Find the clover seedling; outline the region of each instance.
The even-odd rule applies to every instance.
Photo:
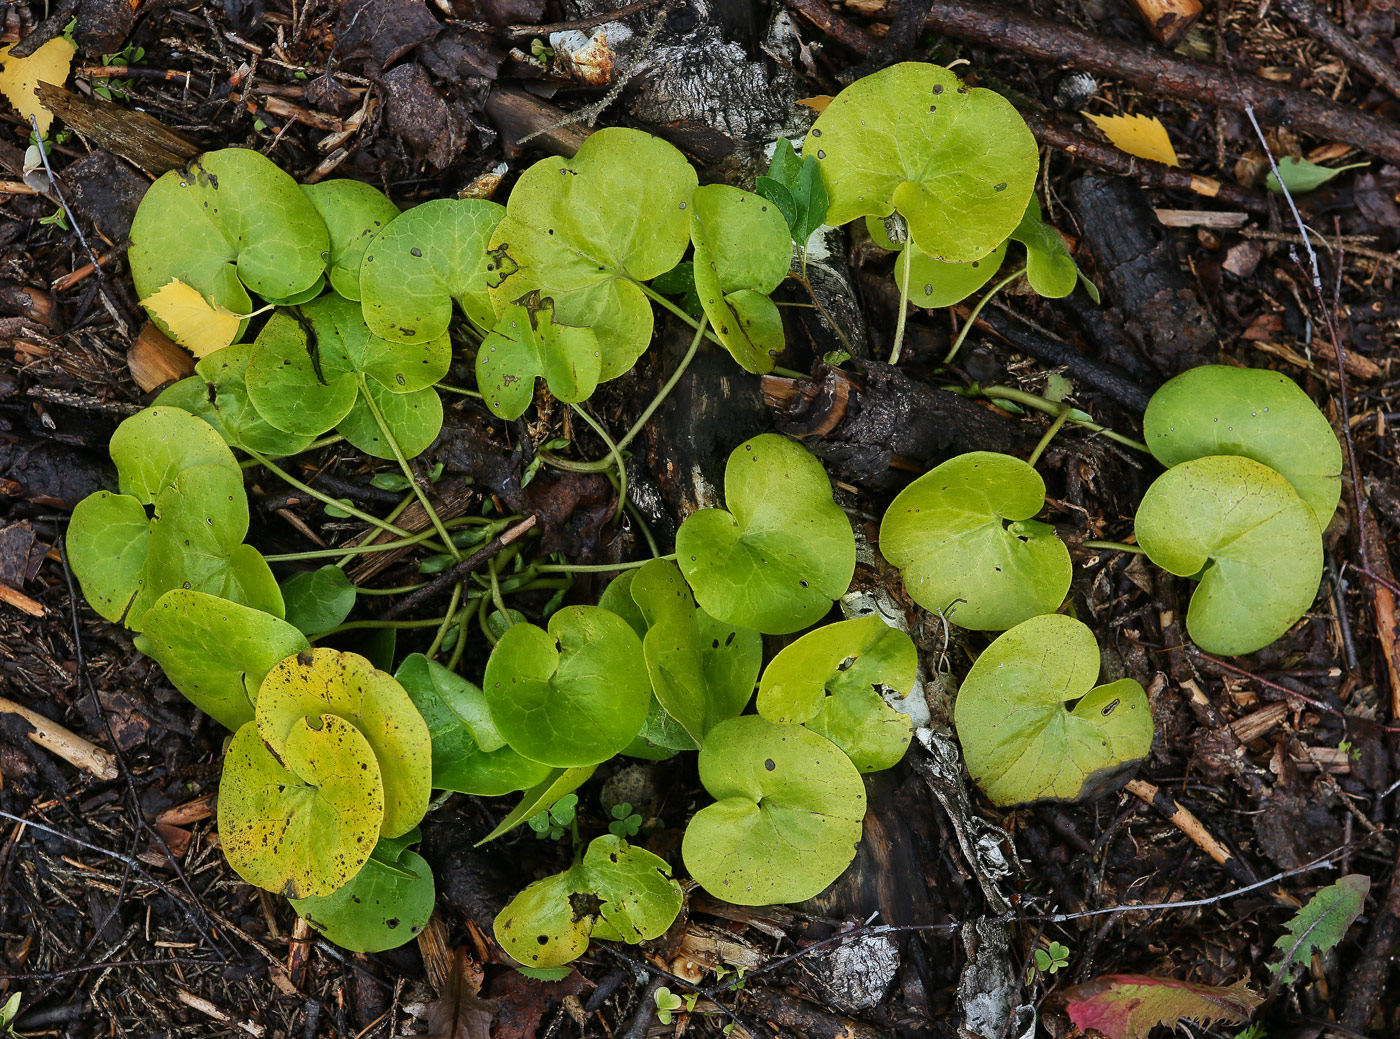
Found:
[[[242,315],[252,310],[248,289],[270,302],[283,303],[320,291],[330,245],[325,223],[297,183],[262,154],[250,149],[232,148],[203,154],[186,169],[165,173],[146,191],[132,224],[128,259],[139,299],[145,299],[174,280],[185,282],[214,303]]]
[[[206,593],[175,588],[161,596],[147,612],[138,647],[160,665],[171,683],[201,710],[232,731],[254,720],[254,703],[263,678],[281,659],[311,650],[304,634],[292,625],[269,614]]]
[[[550,777],[551,768],[526,759],[509,747],[494,725],[482,690],[457,674],[421,654],[412,654],[401,663],[394,677],[403,686],[427,724],[432,744],[432,788],[485,796],[495,796],[530,788]]]
[[[695,189],[689,230],[694,246],[694,276],[697,295],[716,335],[743,369],[757,373],[768,373],[785,345],[782,318],[769,296],[787,276],[793,254],[790,233],[780,209],[760,196],[726,185],[709,185]]]
[[[576,959],[587,949],[591,937],[636,944],[663,935],[679,913],[684,896],[664,860],[642,848],[632,846],[613,834],[595,837],[580,861],[568,870],[527,886],[496,918],[493,928],[498,943],[518,962],[530,967],[555,967]]]
[[[395,342],[423,342],[437,339],[447,332],[455,304],[482,333],[493,324],[494,312],[486,289],[497,273],[498,262],[486,247],[505,210],[500,204],[480,199],[441,199],[421,204],[399,215],[367,245],[360,269],[360,286],[364,320],[376,336]]]
[[[632,805],[628,802],[622,802],[613,806],[610,813],[612,818],[608,825],[610,832],[619,837],[625,839],[635,836],[640,830],[643,820],[640,815],[632,811]]]
[[[1341,495],[1341,446],[1327,419],[1292,379],[1272,371],[1211,365],[1194,368],[1170,380],[1153,395],[1144,418],[1145,439],[1154,456],[1166,467],[1210,455],[1237,455],[1258,461],[1282,474],[1313,510],[1320,530],[1327,528]]]
[[[356,587],[339,566],[327,565],[313,571],[307,571],[296,574],[281,583],[286,621],[311,638],[325,634],[343,623],[356,603]]]
[[[865,789],[855,765],[832,742],[802,726],[776,724],[756,716],[744,716],[720,723],[709,733],[699,755],[700,780],[716,802],[700,810],[690,821],[683,840],[683,859],[692,877],[712,895],[737,905],[764,905],[800,901],[817,895],[837,878],[854,857],[866,806]]]
[[[651,305],[638,284],[671,270],[681,259],[690,240],[689,205],[697,184],[697,173],[675,147],[642,131],[607,127],[590,135],[573,158],[551,157],[535,163],[520,178],[511,193],[506,214],[491,239],[493,254],[499,250],[503,280],[490,292],[499,310],[534,289],[555,300],[555,319],[565,325],[591,328],[597,337],[602,358],[597,381],[610,381],[631,368],[650,342],[653,325]]]
[[[528,819],[527,823],[536,835],[537,839],[547,839],[558,840],[562,838],[567,827],[571,827],[576,822],[578,798],[576,794],[567,794],[547,810],[542,811]]]
[[[373,953],[395,948],[414,939],[425,928],[435,906],[435,889],[431,869],[422,857],[408,848],[420,838],[417,829],[401,837],[380,840],[367,862],[349,882],[328,895],[289,900],[294,910],[329,940],[352,952]]]
[[[645,718],[650,688],[638,638],[626,621],[599,607],[572,605],[553,614],[546,630],[530,624],[515,624],[501,638],[486,664],[483,689],[493,722],[508,744],[528,759],[557,767],[593,766],[617,754],[636,736]]]
[[[1282,475],[1262,463],[1240,456],[1206,456],[1176,465],[1151,484],[1139,507],[1135,526],[1138,542],[1155,564],[1179,576],[1200,576],[1200,583],[1191,597],[1186,626],[1193,640],[1207,652],[1232,655],[1254,652],[1284,634],[1309,608],[1317,594],[1323,567],[1322,541],[1315,513]]]
[[[849,521],[833,500],[829,479],[821,463],[802,447],[782,436],[766,433],[743,443],[730,455],[725,469],[726,509],[702,509],[686,519],[676,537],[677,561],[701,608],[720,621],[766,633],[786,634],[811,625],[829,611],[833,601],[846,592],[855,568],[855,540]]]
[[[596,765],[579,768],[566,768],[551,769],[546,777],[533,787],[525,791],[519,804],[485,837],[478,841],[478,845],[491,841],[540,813],[549,809],[588,780],[596,769]]]
[[[958,262],[982,259],[1011,234],[1021,220],[1030,199],[1038,169],[1037,144],[1022,118],[1007,100],[990,90],[965,87],[950,70],[929,64],[902,63],[860,79],[835,97],[816,121],[803,146],[803,154],[820,160],[830,201],[826,221],[837,226],[864,216],[886,217],[897,211],[905,220],[914,243],[930,258]]]
[[[926,610],[945,611],[959,626],[981,630],[1004,630],[1032,616],[1057,610],[1068,590],[1072,571],[1068,550],[1050,525],[1031,519],[1045,506],[1044,481],[1029,464],[1012,456],[990,452],[970,452],[946,461],[913,482],[893,500],[881,523],[880,548],[886,559],[901,570],[908,594]]]
[[[826,220],[828,197],[819,162],[813,155],[805,155],[799,159],[789,141],[781,136],[777,141],[767,175],[757,178],[756,191],[774,204],[787,222],[792,240],[804,254],[810,237]]]
[[[844,752],[862,773],[891,767],[904,756],[913,729],[909,716],[892,709],[881,696],[885,689],[907,698],[917,681],[918,654],[910,637],[873,616],[818,627],[779,652],[765,669],[759,687],[757,706],[761,716],[775,723],[802,724],[830,740]]]
[[[1154,725],[1145,692],[1130,678],[1095,687],[1101,665],[1098,647],[1088,626],[1063,615],[1049,614],[1031,618],[999,636],[977,660],[959,690],[955,706],[955,725],[971,777],[996,805],[1009,805],[1044,800],[1073,800],[1099,795],[1117,785],[1150,750]]]
[[[599,380],[601,356],[597,337],[591,329],[562,324],[556,321],[554,300],[533,290],[507,306],[477,352],[476,365],[477,384],[489,409],[499,417],[512,420],[524,413],[533,398],[535,377],[543,377],[553,395],[564,403],[577,403],[591,396]]]
[[[328,273],[332,288],[342,297],[355,301],[360,300],[360,267],[367,246],[372,238],[399,215],[399,208],[378,190],[362,182],[345,179],[335,179],[301,186],[325,223],[330,243]]]

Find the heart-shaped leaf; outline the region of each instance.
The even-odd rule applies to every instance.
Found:
[[[527,760],[507,745],[491,718],[484,694],[477,686],[421,654],[411,654],[394,673],[427,724],[432,744],[432,787],[483,796],[496,796],[535,786],[550,777],[550,767]]]
[[[420,204],[396,217],[369,243],[360,268],[360,289],[365,322],[376,336],[395,342],[421,342],[438,339],[447,332],[455,303],[482,334],[494,323],[494,312],[486,290],[497,274],[497,262],[487,250],[488,242],[506,210],[500,204],[480,199],[439,199]]]
[[[516,624],[504,634],[492,652],[485,669],[483,689],[492,719],[509,745],[530,760],[557,767],[593,766],[617,754],[636,736],[645,718],[650,691],[639,638],[625,621],[600,607],[570,606],[551,615],[547,631],[531,624]]]
[[[1051,526],[1031,519],[1044,507],[1045,487],[1040,475],[1024,460],[993,452],[969,452],[946,461],[913,482],[893,500],[881,523],[880,549],[887,560],[902,570],[907,592],[924,609],[943,612],[960,627],[981,630],[1004,630],[1030,617],[1058,609],[1068,591],[1072,570],[1068,551]]]
[[[66,547],[71,567],[81,586],[88,604],[104,619],[139,629],[144,615],[155,598],[145,589],[150,521],[146,509],[134,496],[113,494],[104,490],[87,496],[74,507],[66,538]]]
[[[801,901],[819,894],[838,877],[854,857],[867,800],[859,772],[842,751],[825,738],[801,726],[776,724],[756,716],[743,716],[720,723],[708,735],[698,757],[701,782],[717,802],[700,810],[687,826],[683,842],[684,863],[693,878],[713,896],[739,905],[763,905]]]
[[[493,840],[541,812],[550,809],[562,798],[571,793],[589,779],[596,769],[596,765],[580,768],[552,769],[546,777],[534,786],[525,791],[520,802],[488,835],[477,842],[478,846]]]
[[[414,939],[426,926],[435,906],[435,889],[431,869],[421,856],[408,849],[409,837],[418,837],[415,831],[407,837],[381,840],[361,870],[343,886],[328,895],[291,900],[292,908],[313,927],[338,946],[357,953],[375,953],[398,947]]]
[[[310,200],[326,225],[330,246],[328,274],[332,286],[336,293],[348,300],[358,301],[361,297],[359,281],[361,264],[367,245],[382,229],[399,216],[399,209],[391,200],[369,184],[347,179],[332,179],[302,186],[302,190]]]
[[[979,657],[960,688],[955,706],[955,723],[970,775],[996,805],[1007,805],[1043,800],[1073,800],[1100,795],[1119,786],[1151,748],[1153,729],[1151,710],[1142,687],[1130,678],[1095,687],[1100,668],[1099,649],[1090,628],[1072,618],[1054,613],[1031,618],[999,636]]]
[[[499,417],[512,420],[524,413],[533,399],[536,376],[544,378],[553,396],[566,403],[585,401],[596,388],[601,365],[601,355],[596,335],[591,329],[556,323],[554,300],[532,291],[506,307],[478,350],[476,361],[477,385],[488,408]]]
[[[586,951],[591,937],[635,944],[664,935],[679,913],[684,897],[665,860],[610,833],[594,838],[581,860],[568,870],[527,886],[496,918],[492,929],[502,948],[518,962],[531,967],[551,967],[570,962]]]
[[[651,341],[653,318],[650,302],[637,284],[671,270],[681,260],[691,235],[688,207],[697,184],[696,171],[673,145],[637,130],[611,127],[592,133],[572,159],[553,157],[538,161],[522,175],[510,195],[506,216],[492,235],[491,250],[500,252],[503,281],[490,292],[499,310],[534,289],[556,301],[555,319],[566,325],[592,328],[602,353],[598,381],[609,381],[629,370]]]
[[[379,836],[384,813],[384,795],[378,762],[366,739],[350,721],[333,714],[299,718],[274,752],[265,744],[256,722],[243,725],[234,736],[226,753],[218,803],[218,832],[228,863],[248,883],[293,898],[329,895],[356,875],[368,859]]]
[[[1281,474],[1258,462],[1242,456],[1207,456],[1178,464],[1159,477],[1147,491],[1136,515],[1137,541],[1154,563],[1179,576],[1202,575],[1187,612],[1187,628],[1193,640],[1205,651],[1229,656],[1256,651],[1283,635],[1308,610],[1317,594],[1323,567],[1322,541],[1314,512]]]
[[[281,583],[286,620],[311,638],[324,634],[339,626],[348,617],[356,602],[356,587],[339,566],[327,565],[313,571],[306,571],[293,575]]]
[[[981,289],[1000,268],[1007,248],[1006,241],[999,244],[984,258],[965,262],[949,262],[931,258],[911,242],[906,244],[895,261],[894,276],[896,286],[904,283],[905,265],[909,265],[908,280],[908,300],[916,306],[926,309],[932,309],[954,305]]]
[[[201,592],[177,588],[163,594],[147,612],[139,647],[160,665],[171,684],[204,712],[232,731],[255,719],[254,704],[263,678],[281,659],[310,650],[306,637],[296,627],[267,613]]]
[[[792,239],[781,211],[762,197],[731,186],[717,184],[696,188],[691,209],[690,233],[694,246],[694,276],[697,293],[715,334],[743,368],[753,373],[770,372],[785,345],[782,320],[777,307],[768,297],[787,276],[792,257]]]
[[[258,730],[270,749],[285,758],[282,749],[304,720],[334,716],[346,720],[361,734],[378,764],[382,780],[382,836],[398,837],[416,826],[426,811],[431,789],[431,741],[428,728],[406,692],[392,676],[377,669],[363,656],[322,648],[282,659],[264,678],[255,704]]]
[[[1313,510],[1320,528],[1325,529],[1334,514],[1341,492],[1342,451],[1328,420],[1297,384],[1282,374],[1266,370],[1210,365],[1191,369],[1167,382],[1151,397],[1144,419],[1144,437],[1154,456],[1166,467],[1209,455],[1238,455],[1258,461],[1283,475]]]
[[[891,767],[905,755],[913,728],[910,717],[891,708],[881,695],[887,690],[907,698],[917,681],[918,654],[909,635],[889,626],[877,615],[824,625],[781,650],[765,669],[758,689],[758,714],[775,723],[804,724],[842,749],[862,773]]]
[[[814,155],[821,163],[830,201],[826,221],[836,227],[868,214],[883,218],[896,210],[906,219],[912,240],[927,256],[948,261],[980,260],[1013,232],[1024,214],[1038,171],[1038,150],[1033,136],[1010,102],[991,90],[963,86],[952,71],[926,63],[901,63],[860,79],[837,95],[818,118],[803,145],[803,155]]]
[[[1062,236],[1054,228],[1043,222],[1038,200],[1032,196],[1022,220],[1011,234],[1011,239],[1021,243],[1027,251],[1026,277],[1032,288],[1040,295],[1047,298],[1060,298],[1072,292],[1079,278],[1079,272]]]
[[[206,424],[180,409],[150,407],[123,421],[114,432],[109,445],[109,452],[117,468],[121,493],[135,497],[141,504],[153,504],[157,495],[172,484],[180,472],[195,465],[214,464],[222,465],[235,473],[241,473],[238,463],[222,438]]]
[[[385,434],[386,428],[407,460],[415,458],[429,447],[437,437],[443,425],[443,409],[441,399],[435,389],[429,388],[403,393],[392,392],[374,379],[366,379],[351,410],[336,428],[352,446],[376,458],[393,461],[396,456]],[[375,408],[379,413],[379,420],[374,416]]]
[[[855,539],[848,519],[832,499],[831,484],[821,463],[803,448],[781,435],[763,434],[744,443],[731,454],[725,470],[726,509],[702,509],[686,519],[676,537],[677,560],[700,605],[712,618],[765,633],[786,634],[809,626],[829,611],[833,601],[846,592],[855,568]]]

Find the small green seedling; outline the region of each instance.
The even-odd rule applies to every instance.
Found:
[[[1041,972],[1053,975],[1068,965],[1070,951],[1067,947],[1056,941],[1052,941],[1047,948],[1037,948],[1034,953],[1035,968]]]
[[[327,565],[316,570],[297,573],[283,581],[280,585],[285,606],[285,619],[309,638],[315,638],[333,630],[345,621],[356,603],[356,587],[339,566]]]
[[[766,433],[743,443],[731,454],[725,468],[726,509],[702,509],[686,519],[676,537],[676,559],[701,608],[716,619],[765,633],[784,634],[803,629],[821,618],[849,586],[855,563],[855,540],[849,521],[833,500],[829,478],[820,462],[802,447],[782,436]]]
[[[596,765],[614,756],[633,740],[645,719],[650,690],[640,641],[628,623],[609,611],[591,605],[562,608],[549,619],[548,631],[531,624],[516,624],[502,635],[486,665],[482,688],[493,720],[507,743],[524,757],[552,766],[569,768]]]
[[[408,848],[421,837],[417,828],[400,837],[380,839],[368,861],[350,881],[330,894],[290,900],[294,910],[326,938],[351,952],[374,953],[394,948],[413,940],[426,926],[435,906],[435,886],[429,863]]]
[[[578,798],[576,794],[567,794],[547,810],[538,813],[527,820],[527,824],[535,833],[538,839],[560,840],[568,828],[572,827],[576,820]]]
[[[24,1039],[14,1028],[13,1024],[19,1014],[22,994],[19,990],[11,994],[0,1009],[0,1029],[8,1039]]]
[[[520,178],[511,193],[506,214],[491,239],[490,249],[500,257],[502,281],[490,291],[499,311],[534,289],[556,301],[555,319],[564,325],[591,328],[598,340],[602,360],[597,381],[606,382],[628,371],[650,343],[653,325],[652,308],[639,284],[673,269],[682,258],[690,238],[689,206],[698,181],[696,172],[673,145],[638,130],[607,127],[591,135],[572,159],[552,157],[533,164]]]
[[[1026,461],[994,452],[969,452],[946,461],[913,482],[894,499],[881,522],[879,547],[887,560],[901,569],[908,594],[925,609],[942,612],[961,627],[979,630],[1005,630],[1035,615],[1056,611],[1068,592],[1072,571],[1068,550],[1050,525],[1032,519],[1045,505],[1045,483]]]
[[[1152,562],[1175,575],[1200,578],[1187,613],[1187,629],[1193,640],[1205,651],[1229,656],[1257,651],[1287,632],[1312,604],[1321,582],[1324,549],[1315,513],[1284,476],[1260,462],[1241,456],[1207,456],[1178,464],[1159,477],[1145,493],[1134,522],[1138,542]]]
[[[658,1022],[664,1025],[671,1025],[673,1013],[681,1009],[684,1004],[683,998],[679,995],[671,992],[668,987],[663,986],[655,990],[654,1000],[657,1011],[656,1017]]]
[[[1146,694],[1136,681],[1126,679],[1095,687],[1100,669],[1099,648],[1088,626],[1058,613],[1030,618],[998,637],[976,661],[958,692],[954,719],[970,776],[996,805],[1010,805],[1046,800],[1075,800],[1096,796],[1122,783],[1151,748],[1154,724]]]
[[[1018,227],[1030,199],[1038,169],[1038,151],[1033,135],[1009,101],[990,90],[965,87],[950,70],[924,63],[901,63],[861,79],[841,91],[818,118],[804,143],[803,154],[820,160],[830,202],[826,221],[837,226],[867,215],[884,218],[897,211],[907,223],[910,238],[926,256],[955,263],[982,259]]]
[[[1307,969],[1314,955],[1329,952],[1339,944],[1363,910],[1371,884],[1370,878],[1363,874],[1350,874],[1342,877],[1334,884],[1321,888],[1290,920],[1275,944],[1275,949],[1282,952],[1281,960],[1267,964],[1269,971],[1275,975],[1275,985],[1288,980],[1301,968]]]
[[[427,724],[432,744],[432,788],[484,796],[497,796],[534,787],[551,775],[550,767],[524,758],[508,746],[493,722],[482,690],[456,673],[419,653],[408,655],[395,673],[395,679],[402,685]]]
[[[1168,467],[1210,455],[1238,455],[1266,465],[1283,475],[1312,509],[1320,529],[1325,529],[1335,512],[1341,493],[1342,451],[1328,420],[1295,382],[1278,372],[1214,365],[1192,368],[1164,384],[1151,398],[1144,419],[1144,438],[1157,461]]]
[[[796,902],[813,897],[830,885],[853,860],[867,801],[859,771],[835,744],[803,726],[777,724],[751,714],[720,723],[711,731],[701,749],[698,763],[701,782],[717,802],[698,811],[688,824],[683,841],[683,856],[688,873],[710,894],[736,905],[763,905]]]
[[[532,290],[506,307],[477,352],[476,365],[477,384],[489,409],[499,417],[513,420],[523,414],[533,400],[536,376],[544,378],[553,396],[566,403],[578,403],[591,396],[599,380],[602,358],[596,334],[590,329],[556,322],[554,300]]]
[[[1032,288],[1040,295],[1047,298],[1058,298],[1070,295],[1081,276],[1061,234],[1043,221],[1038,200],[1032,195],[1021,221],[1011,233],[1011,239],[1023,245],[1027,254],[1025,275]]]
[[[767,175],[757,178],[756,191],[776,206],[788,225],[791,238],[805,258],[807,244],[814,232],[825,223],[828,206],[828,197],[819,162],[813,155],[805,155],[799,159],[790,141],[780,136],[777,142]]]
[[[553,768],[539,783],[524,792],[519,803],[478,845],[491,841],[555,805],[564,797],[569,795],[591,777],[597,766],[589,766],[580,768]]]
[[[256,150],[232,148],[203,154],[186,169],[167,172],[145,193],[132,224],[128,258],[139,299],[146,299],[173,280],[183,281],[211,301],[241,315],[253,310],[248,290],[275,304],[313,297],[323,284],[330,243],[326,227],[315,207],[292,178]]]
[[[301,186],[325,223],[330,243],[328,274],[331,285],[336,293],[348,300],[359,301],[361,297],[360,282],[360,268],[367,244],[385,227],[399,216],[399,209],[391,200],[369,184],[347,179],[335,179]]]
[[[591,938],[636,944],[663,935],[678,915],[684,897],[664,860],[644,849],[631,846],[613,834],[595,837],[581,859],[568,870],[529,885],[496,917],[493,928],[497,941],[513,959],[529,967],[553,967],[570,962],[585,952]]]
[[[759,687],[757,705],[760,716],[776,723],[802,724],[828,739],[845,752],[861,773],[890,768],[903,757],[912,733],[911,718],[887,705],[881,693],[885,691],[908,697],[917,681],[918,662],[916,648],[908,635],[885,624],[877,615],[827,625],[808,633],[779,652],[764,671]]]
[[[622,802],[613,806],[610,814],[612,818],[608,825],[609,832],[620,838],[626,839],[635,836],[640,830],[643,820],[640,814],[634,813],[630,802]]]
[[[694,280],[700,302],[716,335],[739,364],[749,372],[769,373],[785,345],[782,317],[769,296],[787,276],[793,255],[790,234],[779,207],[760,196],[726,185],[708,185],[695,190],[689,232],[694,245]]]

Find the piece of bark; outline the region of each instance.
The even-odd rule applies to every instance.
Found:
[[[484,107],[487,117],[494,123],[509,154],[518,155],[532,145],[549,153],[572,157],[593,130],[582,124],[564,122],[569,113],[523,90],[511,86],[495,85],[487,96]]]
[[[1175,47],[1202,15],[1203,8],[1199,0],[1133,0],[1133,5],[1158,41],[1168,47]]]
[[[193,375],[195,367],[194,359],[190,353],[176,344],[161,332],[153,323],[148,321],[143,326],[128,351],[127,360],[132,377],[144,392],[151,392],[171,382]]]
[[[1071,184],[1070,201],[1084,243],[1089,247],[1108,296],[1128,320],[1127,331],[1140,337],[1146,356],[1167,376],[1212,360],[1219,333],[1183,273],[1170,239],[1141,191],[1121,179],[1087,175]]]
[[[915,381],[897,368],[873,360],[855,364],[853,373],[821,364],[812,379],[794,380],[765,375],[761,384],[766,401],[778,414],[780,427],[837,470],[841,477],[862,486],[887,488],[906,481],[908,472],[922,472],[950,456],[971,450],[1013,451],[1024,446],[1015,424],[989,409],[962,396]]]
[[[115,104],[88,98],[48,83],[39,83],[35,92],[43,105],[74,130],[111,152],[129,160],[154,177],[185,165],[204,150],[202,145],[170,129],[153,116],[123,108]]]

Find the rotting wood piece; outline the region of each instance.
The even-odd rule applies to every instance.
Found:
[[[765,401],[778,413],[781,428],[854,483],[883,489],[906,480],[898,471],[922,472],[948,457],[969,450],[1011,451],[1022,445],[1015,424],[965,397],[914,381],[898,369],[877,361],[856,362],[854,373],[822,364],[811,379],[794,380],[770,375],[761,378]]]
[[[1133,4],[1155,37],[1167,47],[1175,47],[1202,15],[1203,7],[1199,0],[1133,0]]]
[[[74,130],[111,152],[127,159],[154,177],[181,167],[205,150],[202,145],[170,129],[153,116],[125,109],[118,105],[87,98],[51,84],[39,83],[35,90],[42,104]]]

